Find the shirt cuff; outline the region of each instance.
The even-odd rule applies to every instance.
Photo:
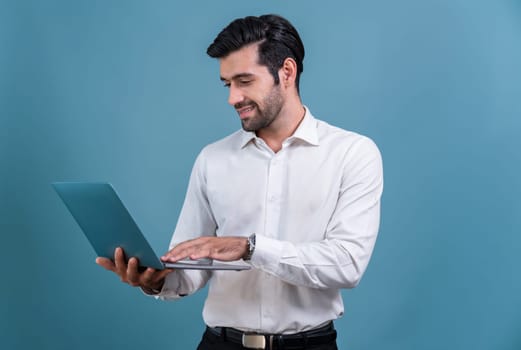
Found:
[[[149,289],[141,288],[141,289],[145,295],[157,298],[176,299],[183,297],[184,295],[178,292],[181,287],[180,279],[178,275],[179,271],[174,271],[165,277],[165,281],[161,289],[156,294],[156,291]]]
[[[161,292],[161,290],[157,290],[143,287],[140,287],[143,293],[150,296],[156,296],[160,294]]]
[[[250,264],[255,268],[256,268],[268,271],[276,272],[280,265],[279,263],[282,257],[282,253],[284,249],[285,242],[277,240],[260,235],[257,234],[256,237],[255,249],[250,261]]]

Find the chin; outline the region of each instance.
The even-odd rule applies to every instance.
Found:
[[[258,130],[250,127],[247,127],[249,126],[243,124],[242,126],[243,130],[249,132],[254,132]]]
[[[246,119],[245,120],[241,120],[241,125],[243,129],[243,130],[248,131],[256,131],[254,127],[253,129],[252,127],[248,122]]]

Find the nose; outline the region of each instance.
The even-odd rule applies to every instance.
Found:
[[[233,83],[229,88],[229,94],[228,103],[233,106],[243,101],[244,98],[241,91],[236,87],[233,86]]]

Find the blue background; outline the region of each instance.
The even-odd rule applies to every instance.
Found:
[[[319,119],[372,137],[381,148],[386,172],[380,236],[371,263],[358,289],[343,291],[347,314],[337,322],[340,349],[521,349],[521,283],[519,253],[521,246],[521,138],[521,2],[512,0],[480,1],[465,0],[329,1],[15,1],[0,1],[0,218],[1,242],[0,349],[135,349],[148,348],[195,349],[204,326],[200,315],[206,291],[174,303],[149,299],[94,264],[94,252],[49,184],[58,180],[103,180],[112,182],[158,253],[166,249],[183,200],[193,160],[203,146],[240,128],[237,116],[226,103],[227,93],[219,81],[218,62],[205,56],[206,47],[223,27],[234,18],[251,14],[278,13],[290,19],[300,32],[307,50],[301,84],[302,99]]]

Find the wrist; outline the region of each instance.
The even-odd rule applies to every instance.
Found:
[[[143,286],[141,287],[144,292],[148,294],[157,294],[161,293],[164,283],[164,279],[162,279],[155,284],[153,285],[149,285]]]

